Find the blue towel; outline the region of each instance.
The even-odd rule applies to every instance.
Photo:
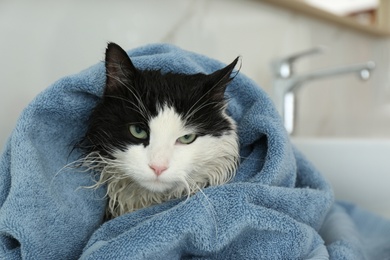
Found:
[[[0,159],[0,259],[235,259],[372,259],[390,259],[390,222],[345,203],[335,203],[331,187],[318,172],[290,142],[279,117],[270,99],[256,84],[241,73],[230,84],[226,93],[230,98],[228,111],[238,124],[241,161],[235,178],[229,183],[218,187],[209,187],[189,198],[179,199],[126,214],[104,223],[105,193],[104,187],[97,190],[80,188],[94,184],[91,172],[83,172],[65,166],[80,157],[78,150],[72,151],[72,144],[85,133],[88,115],[103,93],[105,78],[104,64],[100,63],[79,73],[61,79],[37,96],[21,115]],[[225,66],[218,61],[166,44],[154,44],[128,51],[136,67],[193,74],[198,72],[210,73]]]

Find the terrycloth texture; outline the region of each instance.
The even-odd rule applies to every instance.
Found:
[[[372,256],[390,256],[390,227],[389,222],[355,209],[346,204],[334,204],[332,189],[313,166],[296,150],[292,147],[279,117],[267,95],[252,81],[240,73],[228,88],[227,94],[230,98],[228,110],[238,125],[242,160],[235,179],[231,183],[221,186],[207,188],[188,199],[172,201],[134,212],[103,223],[105,202],[103,188],[96,191],[79,187],[93,184],[91,174],[63,167],[78,158],[78,150],[71,153],[71,145],[82,136],[86,129],[86,121],[93,107],[102,95],[105,79],[104,64],[100,63],[80,73],[63,78],[39,95],[23,112],[1,158],[0,167],[0,259],[78,259],[136,259],[329,259],[363,259]],[[129,52],[136,67],[186,73],[209,73],[224,67],[222,63],[169,45],[157,44],[136,49]]]

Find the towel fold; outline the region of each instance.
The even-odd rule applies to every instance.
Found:
[[[105,78],[104,64],[100,63],[79,73],[61,79],[37,96],[21,115],[0,159],[0,259],[7,259],[132,259],[366,259],[385,259],[390,256],[390,222],[348,204],[334,202],[332,189],[320,174],[290,142],[279,117],[269,97],[251,80],[240,72],[228,87],[226,94],[229,98],[228,112],[237,123],[239,136],[241,161],[235,178],[229,183],[221,186],[209,187],[191,197],[172,201],[133,212],[103,223],[104,209],[106,204],[104,187],[97,190],[81,188],[94,184],[91,172],[84,172],[65,166],[80,157],[79,150],[72,151],[72,144],[83,136],[89,114],[103,93]],[[210,73],[225,66],[216,60],[166,44],[146,45],[128,52],[136,67],[142,69],[159,69],[163,72],[198,73]]]

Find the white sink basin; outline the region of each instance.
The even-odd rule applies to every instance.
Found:
[[[373,212],[390,219],[390,140],[384,139],[339,139],[317,138],[297,138],[292,138],[292,141],[320,171],[330,182],[333,186],[335,193],[337,199],[353,202]]]

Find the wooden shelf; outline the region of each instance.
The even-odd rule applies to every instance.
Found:
[[[338,16],[323,10],[317,8],[300,1],[286,0],[261,0],[262,1],[274,5],[282,7],[287,8],[294,11],[300,12],[306,15],[323,20],[355,30],[372,35],[372,36],[383,37],[390,36],[390,30],[387,29],[389,24],[387,19],[384,23],[379,22],[379,25],[367,25],[361,24],[357,22],[350,18]],[[384,21],[381,17],[388,19],[387,11],[389,10],[389,4],[383,6],[382,2],[388,2],[385,0],[380,3],[381,8],[378,12],[380,21]]]

